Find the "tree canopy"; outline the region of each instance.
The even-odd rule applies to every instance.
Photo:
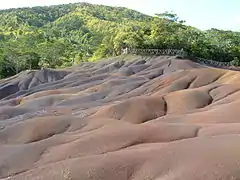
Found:
[[[184,25],[184,21],[179,21],[177,14],[166,12],[155,17],[148,16],[130,9],[119,7],[114,7],[84,3],[78,3],[76,4],[60,5],[44,7],[22,8],[16,9],[0,10],[0,78],[8,77],[26,69],[37,69],[43,67],[48,67],[55,68],[69,66],[83,61],[94,60],[109,56],[115,56],[120,54],[123,47],[142,48],[173,48],[186,50],[190,55],[220,61],[230,61],[234,60],[234,65],[240,65],[240,32],[224,31],[216,29],[211,29],[206,31],[202,31],[190,26]]]

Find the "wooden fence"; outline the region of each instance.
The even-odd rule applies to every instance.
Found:
[[[228,67],[232,66],[231,62],[222,62],[210,60],[202,58],[195,57],[197,58],[189,58],[192,60],[200,64],[208,65],[216,67]]]
[[[239,70],[239,68],[233,66],[232,63],[233,62],[225,62],[215,61],[197,57],[193,57],[188,55],[187,52],[182,49],[181,50],[177,49],[127,49],[127,48],[123,50],[123,54],[128,54],[145,55],[168,56],[176,56],[180,58],[186,58],[198,63],[201,64],[209,66],[225,68],[236,70]]]
[[[146,55],[160,55],[175,56],[179,55],[180,56],[184,56],[185,52],[183,50],[173,49],[133,49],[129,51],[131,54]]]

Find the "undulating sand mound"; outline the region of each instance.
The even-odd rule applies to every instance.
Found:
[[[29,180],[154,180],[240,180],[240,72],[206,67],[188,60],[178,59],[174,57],[136,57],[131,60],[121,57],[103,60],[96,63],[86,63],[63,70],[55,70],[45,69],[38,71],[27,71],[7,79],[0,80],[0,179]]]

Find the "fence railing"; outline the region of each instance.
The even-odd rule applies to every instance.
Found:
[[[222,62],[210,60],[202,58],[197,57],[195,58],[189,58],[192,60],[200,64],[211,65],[211,66],[222,67],[228,67],[232,66],[231,62]]]
[[[157,55],[172,56],[176,56],[182,58],[186,58],[191,60],[200,64],[216,67],[229,68],[230,70],[230,66],[232,70],[237,69],[237,70],[240,68],[234,67],[232,62],[223,62],[206,59],[202,58],[189,56],[187,52],[182,49],[181,50],[177,49],[127,49],[127,48],[123,50],[123,54],[128,54],[145,55]]]
[[[185,53],[183,50],[173,49],[133,49],[128,51],[133,54],[146,55],[166,55],[173,56],[180,55],[184,56],[184,52]]]

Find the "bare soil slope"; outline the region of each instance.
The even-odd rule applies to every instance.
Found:
[[[125,61],[118,58],[114,60],[108,59],[95,63],[86,63],[63,70],[44,70],[23,72],[11,78],[0,80],[0,179],[29,180],[154,180],[240,180],[240,72],[205,67],[190,61],[177,59],[173,57],[136,57],[131,61]]]

